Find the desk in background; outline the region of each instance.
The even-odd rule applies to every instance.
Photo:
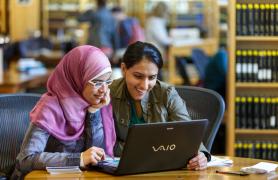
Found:
[[[223,157],[228,159],[232,159],[234,162],[233,166],[229,167],[209,167],[208,169],[201,171],[192,171],[184,170],[168,171],[153,173],[140,174],[136,175],[122,176],[114,176],[99,172],[95,171],[84,171],[80,174],[69,174],[51,175],[44,171],[33,171],[28,174],[25,178],[26,180],[37,179],[97,179],[106,179],[110,180],[117,179],[174,179],[179,180],[188,179],[193,180],[197,179],[220,180],[230,180],[245,179],[245,180],[278,179],[278,169],[274,172],[267,174],[252,174],[244,177],[235,175],[229,175],[219,174],[214,171],[219,170],[238,170],[243,167],[250,166],[254,165],[262,161],[267,162],[272,162],[270,161],[261,160],[255,159],[246,158],[228,157]],[[277,163],[276,161],[271,163]]]
[[[218,48],[218,41],[212,38],[213,39],[203,39],[199,41],[182,45],[177,45],[179,46],[172,45],[169,47],[168,56],[168,71],[169,75],[168,82],[172,84],[180,84],[182,83],[182,79],[176,74],[177,70],[176,69],[176,57],[186,57],[191,56],[192,49],[197,48],[202,49],[206,54],[210,56],[215,54]]]
[[[15,67],[12,66],[12,67],[4,72],[4,75],[3,82],[0,82],[0,93],[16,93],[23,92],[27,89],[41,87],[45,87],[47,80],[52,70],[48,70],[46,73],[38,75],[29,75],[25,73],[18,72]]]
[[[62,58],[64,54],[61,50],[50,50],[52,51],[40,52],[38,54],[38,52],[31,54],[33,53],[28,54],[28,57],[30,57],[40,61],[46,66],[44,67],[51,68],[55,68],[58,63],[59,63]]]

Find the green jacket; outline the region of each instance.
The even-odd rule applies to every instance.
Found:
[[[148,123],[160,122],[175,121],[182,121],[180,120],[190,121],[191,119],[187,111],[186,104],[182,98],[178,94],[174,87],[167,84],[158,80],[150,92],[141,100],[141,104],[143,113],[144,120]],[[121,143],[125,142],[129,126],[131,107],[128,97],[129,97],[125,81],[122,77],[121,79],[114,80],[110,87],[111,100],[113,108],[113,111],[117,136],[117,142],[115,148],[115,154],[120,156],[122,148]],[[208,152],[202,143],[199,150],[201,151]]]

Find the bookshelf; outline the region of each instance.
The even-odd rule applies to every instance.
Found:
[[[228,115],[227,126],[226,153],[230,156],[239,156],[273,160],[278,160],[277,157],[271,154],[274,149],[277,154],[278,134],[278,81],[276,74],[278,71],[277,63],[278,41],[278,28],[274,27],[274,21],[271,17],[278,12],[278,0],[272,0],[264,1],[262,0],[238,0],[234,1],[229,1],[228,9],[229,17],[229,42],[228,46],[229,52],[229,64],[227,80],[228,82],[227,95],[227,107]],[[258,25],[257,17],[262,19],[259,26],[255,27]],[[263,27],[264,22],[262,20],[265,20],[268,27]],[[260,16],[256,16],[257,12],[265,14]],[[255,32],[258,27],[260,32]],[[262,7],[263,11],[257,11]],[[262,154],[258,157],[258,152]],[[243,148],[242,152],[240,148]]]
[[[5,1],[7,2],[8,10],[8,16],[7,21],[9,29],[9,34],[11,41],[20,41],[29,38],[30,34],[34,33],[36,31],[40,30],[40,6],[41,2],[39,1],[25,1],[11,0],[9,1]]]
[[[90,9],[93,5],[86,1],[88,0],[67,0],[63,1],[57,0],[43,0],[42,9],[43,9],[42,18],[42,28],[43,36],[46,37],[50,38],[54,43],[60,43],[60,42],[68,40],[74,37],[74,31],[77,29],[81,29],[81,26],[77,23],[76,19],[78,15],[85,7]]]
[[[77,18],[79,14],[89,9],[96,9],[96,2],[91,0],[62,0],[64,1],[58,0],[43,0],[43,4],[42,7],[43,11],[42,16],[42,29],[44,37],[49,37],[55,44],[59,44],[63,41],[67,41],[73,38],[80,44],[85,44],[87,41],[87,33],[89,27],[89,23],[81,23],[77,22]],[[119,5],[125,2],[122,0],[108,0],[107,5],[109,8],[117,4]]]
[[[8,33],[7,32],[7,25],[6,21],[7,17],[7,13],[6,8],[7,10],[7,5],[5,0],[1,0],[0,3],[0,34]]]
[[[216,0],[166,0],[128,0],[124,1],[121,1],[122,5],[127,8],[126,9],[129,16],[133,16],[138,18],[141,24],[144,28],[147,17],[150,15],[152,9],[159,1],[163,1],[168,5],[169,9],[169,23],[168,21],[169,28],[197,27],[204,33],[203,37],[206,38],[215,37],[219,38],[219,25],[216,21],[219,17],[219,8]]]

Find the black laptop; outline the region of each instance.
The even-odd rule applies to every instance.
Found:
[[[107,173],[117,175],[133,174],[168,170],[172,170],[184,168],[189,160],[197,154],[201,142],[209,120],[204,119],[202,120],[182,121],[172,122],[140,124],[134,125],[129,128],[128,134],[121,158],[114,158],[114,159],[107,157],[105,160],[98,163],[98,169]]]

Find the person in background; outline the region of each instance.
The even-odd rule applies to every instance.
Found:
[[[89,10],[78,16],[77,20],[80,22],[90,22],[89,35],[88,40],[88,44],[98,47],[110,58],[112,57],[114,50],[118,48],[118,42],[116,30],[116,22],[113,16],[110,11],[106,6],[106,1],[108,0],[96,0],[97,6],[97,11]]]
[[[115,154],[120,155],[126,138],[129,126],[134,124],[173,121],[190,121],[191,119],[187,111],[186,105],[182,98],[178,94],[174,87],[167,84],[161,81],[157,80],[158,71],[163,65],[163,59],[158,49],[153,44],[138,41],[136,43],[129,45],[123,57],[121,65],[123,76],[124,77],[113,81],[114,82],[110,85],[111,95],[111,99],[117,135],[117,141],[114,150]],[[207,168],[207,162],[210,161],[211,156],[202,143],[199,149],[199,153],[188,162],[187,168],[197,170],[201,170]]]
[[[158,48],[162,55],[164,60],[167,60],[167,51],[169,46],[173,43],[173,39],[169,36],[167,29],[167,21],[169,14],[169,10],[167,4],[164,2],[158,2],[153,8],[149,17],[146,22],[145,31],[146,41],[151,43],[155,45]],[[176,58],[177,63],[177,67],[183,79],[183,84],[188,84],[189,80],[188,75],[185,69],[186,63],[185,59],[178,57],[180,58]],[[162,80],[162,74],[160,70],[159,73],[158,79]]]
[[[169,10],[166,3],[164,2],[158,2],[153,8],[151,12],[150,17],[147,18],[146,22],[145,31],[146,41],[151,43],[155,45],[159,50],[162,53],[163,57],[167,57],[166,56],[165,52],[167,48],[172,42],[172,40],[167,31],[167,22],[169,11]]]
[[[143,30],[140,24],[136,18],[132,17],[128,17],[122,8],[118,6],[116,6],[111,9],[111,11],[112,13],[117,22],[117,30],[119,37],[120,42],[119,44],[119,48],[127,48],[128,45],[133,43],[137,41],[144,41],[144,39],[145,39]]]
[[[30,126],[26,133],[20,152],[17,157],[15,169],[11,179],[22,179],[24,175],[33,170],[44,170],[48,166],[76,166],[85,167],[88,165],[95,165],[101,160],[105,159],[106,155],[113,156],[113,149],[116,138],[112,113],[112,106],[109,104],[110,100],[110,91],[107,86],[112,82],[110,78],[112,70],[108,59],[100,49],[87,45],[83,45],[75,48],[65,55],[55,69],[49,78],[47,84],[47,92],[43,95],[30,114]]]
[[[112,13],[117,22],[117,31],[119,43],[119,47],[116,51],[113,58],[113,64],[119,66],[120,59],[121,59],[128,45],[137,41],[144,41],[144,39],[145,39],[143,30],[140,24],[136,18],[132,17],[128,17],[122,8],[118,6],[114,6],[111,10]]]
[[[226,91],[226,79],[228,62],[228,58],[227,51],[223,48],[221,48],[210,60],[205,69],[205,73],[204,86],[206,88],[211,89],[219,93],[223,98],[225,101]]]

